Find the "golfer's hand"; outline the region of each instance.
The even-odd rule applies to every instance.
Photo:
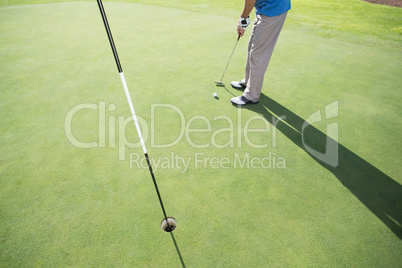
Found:
[[[238,36],[242,37],[244,34],[246,29],[250,23],[250,20],[248,16],[246,18],[240,17],[239,22],[237,28]]]
[[[246,30],[242,28],[240,24],[240,22],[237,27],[237,32],[238,36],[242,37],[244,35],[245,31]]]

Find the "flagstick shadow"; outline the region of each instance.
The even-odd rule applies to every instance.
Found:
[[[260,114],[271,124],[275,119],[275,127],[296,145],[305,151],[318,163],[336,176],[338,180],[397,236],[402,240],[402,186],[397,182],[369,163],[351,151],[311,125],[305,128],[305,120],[262,93],[259,104],[246,106],[244,108]],[[338,164],[335,166],[330,165],[317,158],[306,149],[306,142],[309,148],[314,148],[316,151],[325,153],[327,143],[337,144],[338,149]],[[279,117],[283,117],[285,122],[278,121]]]
[[[186,267],[180,251],[175,238],[173,234],[173,232],[170,232],[172,239],[176,249],[178,255],[181,262],[183,268],[185,268]]]

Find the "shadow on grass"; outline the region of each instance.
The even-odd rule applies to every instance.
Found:
[[[391,178],[369,163],[328,136],[311,125],[305,128],[305,120],[262,93],[259,104],[245,106],[245,108],[260,114],[270,123],[278,121],[275,127],[292,141],[296,145],[305,151],[318,163],[336,176],[341,183],[352,193],[373,213],[398,237],[402,240],[402,186]],[[311,153],[311,148],[319,152],[325,153],[327,145],[330,143],[335,144],[338,148],[338,161],[337,165],[330,165],[322,161]],[[282,117],[286,123],[277,120]],[[308,149],[306,149],[306,140],[308,143]]]
[[[178,255],[181,262],[183,268],[185,268],[186,267],[180,251],[175,238],[172,232],[170,232],[172,239],[176,249]]]
[[[226,86],[227,85],[221,84],[217,84],[216,87],[220,87],[225,89],[227,92],[227,93],[231,94],[233,97],[237,96],[233,94]]]

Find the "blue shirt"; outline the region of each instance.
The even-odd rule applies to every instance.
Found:
[[[271,17],[278,16],[283,14],[291,9],[291,1],[289,0],[257,0],[255,6],[257,16],[258,15],[263,15]]]

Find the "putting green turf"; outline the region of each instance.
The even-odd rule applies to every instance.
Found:
[[[168,214],[174,216],[179,224],[174,234],[186,265],[190,267],[239,267],[310,266],[397,267],[401,262],[401,182],[399,159],[401,144],[401,50],[370,47],[288,30],[283,30],[266,77],[261,103],[253,107],[239,110],[228,103],[233,94],[240,94],[229,86],[231,80],[242,78],[247,38],[240,40],[224,79],[227,88],[215,87],[213,82],[219,79],[236,40],[232,19],[176,9],[125,3],[104,3],[136,112],[141,116],[149,154],[156,162],[179,157],[190,160],[189,168],[153,166]],[[0,266],[73,266],[180,267],[180,262],[171,237],[159,229],[162,215],[148,169],[129,161],[143,156],[141,148],[120,148],[118,144],[126,139],[134,143],[139,140],[132,122],[123,122],[130,114],[96,2],[68,3],[0,7],[1,97],[0,214]],[[317,130],[306,133],[308,142],[323,144],[327,123],[337,123],[339,127],[339,168],[333,168],[321,163],[306,152],[300,136],[302,122],[318,110],[324,111],[325,106],[338,101],[340,116],[314,124]],[[91,105],[75,114],[71,126],[74,137],[83,143],[98,142],[98,148],[84,149],[76,147],[67,138],[65,121],[74,106]],[[247,154],[256,161],[264,159],[266,168],[239,167]],[[180,139],[181,129],[205,129],[211,125],[211,131],[196,133],[185,132]],[[244,134],[246,128],[268,128],[269,132]],[[271,124],[274,116],[286,116],[286,123]],[[212,157],[230,162],[218,168]],[[178,17],[183,20],[173,28],[171,20]],[[157,145],[174,143],[177,138],[177,144],[161,149]],[[143,14],[151,14],[148,19],[138,20]],[[104,118],[105,130],[98,134]],[[220,99],[213,99],[212,93],[217,92]],[[258,149],[251,145],[269,145]],[[232,141],[233,147],[223,145]]]

